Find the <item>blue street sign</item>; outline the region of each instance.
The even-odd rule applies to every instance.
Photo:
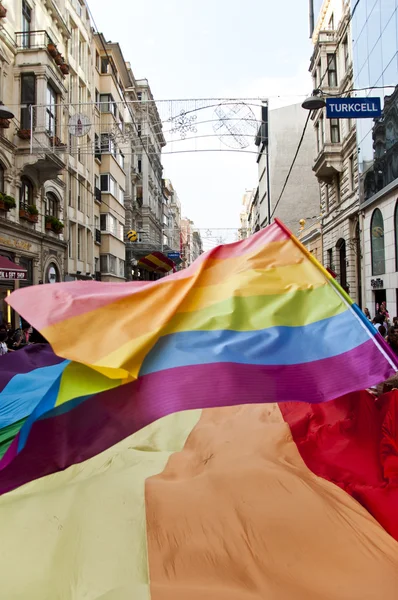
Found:
[[[379,97],[372,98],[326,98],[326,116],[330,119],[340,119],[344,118],[348,119],[357,118],[371,118],[380,117],[382,113],[381,106],[381,101]]]
[[[180,257],[180,253],[178,252],[171,252],[167,254],[167,257],[172,260],[181,258]]]

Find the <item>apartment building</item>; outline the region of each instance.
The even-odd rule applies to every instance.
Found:
[[[338,281],[356,302],[360,303],[361,293],[361,262],[359,221],[358,165],[356,139],[356,120],[346,119],[327,119],[325,108],[312,112],[311,116],[316,135],[316,154],[313,170],[318,180],[320,188],[322,220],[323,264],[336,274]],[[312,5],[317,12],[309,10],[313,28],[312,39],[314,46],[310,67],[314,89],[320,89],[324,95],[348,96],[353,86],[352,43],[350,19],[350,2],[346,0],[319,0]]]
[[[130,71],[125,61],[119,44],[106,41],[102,34],[94,34],[94,86],[96,119],[94,184],[95,192],[94,226],[96,233],[95,267],[97,278],[103,281],[124,281],[126,251],[124,238],[125,220],[125,198],[127,179],[125,124],[127,109],[124,91],[132,85]]]
[[[64,109],[64,121],[62,131],[62,138],[67,145],[68,150],[65,181],[67,226],[65,236],[68,243],[68,255],[65,272],[65,281],[93,279],[95,275],[94,245],[96,238],[94,223],[94,158],[92,150],[94,142],[93,113],[93,83],[94,69],[92,45],[92,33],[88,13],[85,6],[77,0],[69,4],[69,16],[68,25],[70,37],[67,49],[67,60],[69,71],[67,90],[67,105]],[[80,131],[76,125],[87,122],[91,125]],[[71,126],[74,122],[76,127]]]
[[[18,0],[7,6],[7,14],[1,18],[0,37],[0,100],[11,107],[14,119],[0,119],[0,191],[3,195],[0,203],[0,261],[6,260],[22,269],[18,276],[22,280],[14,280],[15,270],[1,271],[0,280],[0,320],[13,320],[15,326],[19,324],[17,316],[4,304],[4,299],[17,287],[41,283],[51,283],[62,280],[65,272],[65,255],[66,245],[64,223],[65,214],[64,205],[66,183],[64,173],[68,160],[66,143],[61,138],[63,119],[61,104],[67,100],[68,72],[67,56],[71,37],[67,21],[72,6],[67,2],[61,10],[53,1],[32,3],[28,0]],[[47,105],[48,109],[37,110],[38,105]]]

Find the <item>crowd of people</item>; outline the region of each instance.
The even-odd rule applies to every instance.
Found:
[[[364,308],[364,313],[370,322],[371,321],[380,334],[385,339],[392,349],[398,356],[398,317],[393,317],[392,322],[386,306],[386,302],[382,302],[377,309],[374,318],[372,319],[368,308]]]
[[[0,356],[8,353],[17,351],[20,349],[32,344],[43,343],[47,343],[44,337],[27,322],[22,322],[21,327],[17,329],[13,329],[10,323],[4,323],[0,325]]]

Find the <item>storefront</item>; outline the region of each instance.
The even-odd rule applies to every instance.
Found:
[[[14,256],[10,253],[0,252],[0,324],[7,322],[12,324],[13,320],[13,312],[10,306],[7,304],[6,300],[15,288],[27,281],[27,269],[22,265],[14,263]]]

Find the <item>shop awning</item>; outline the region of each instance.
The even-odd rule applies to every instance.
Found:
[[[5,257],[0,256],[0,280],[27,280],[27,270],[13,262]]]
[[[336,279],[337,275],[330,267],[326,267],[326,271],[335,279]]]
[[[161,252],[153,252],[138,260],[138,266],[147,270],[159,273],[166,273],[170,271],[175,269],[175,263],[164,254]]]

